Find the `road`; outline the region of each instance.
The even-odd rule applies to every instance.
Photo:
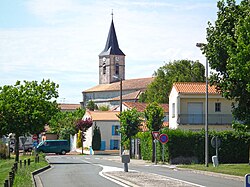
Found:
[[[70,186],[75,187],[89,186],[93,187],[98,186],[107,186],[111,187],[122,186],[126,186],[122,182],[129,181],[137,185],[133,186],[196,186],[202,187],[204,186],[211,187],[241,187],[244,183],[240,180],[232,180],[231,177],[220,176],[218,175],[212,176],[180,169],[155,165],[151,163],[145,163],[145,161],[138,160],[131,160],[128,173],[123,173],[123,166],[118,156],[100,155],[83,156],[79,155],[68,155],[60,156],[52,155],[47,157],[47,158],[51,164],[52,168],[42,173],[38,174],[40,180],[43,187],[53,187],[55,186],[66,187]],[[108,178],[111,177],[117,177],[123,179],[119,181]]]

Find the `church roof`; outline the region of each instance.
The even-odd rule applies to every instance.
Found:
[[[141,90],[139,90],[125,95],[122,95],[122,100],[138,100],[141,93]],[[115,97],[110,100],[115,101],[116,101],[120,100],[120,96],[116,97]]]
[[[99,56],[114,55],[122,55],[126,56],[125,55],[121,50],[119,47],[118,41],[117,38],[115,29],[113,21],[113,20],[112,18],[110,29],[108,35],[108,36],[104,50],[99,54]]]
[[[123,80],[122,83],[122,90],[138,90],[145,91],[147,87],[154,79],[154,77],[150,77],[148,78],[143,78],[133,79]],[[119,91],[120,89],[120,81],[118,82],[116,82],[108,84],[100,84],[84,91],[82,92],[96,92],[113,91]]]

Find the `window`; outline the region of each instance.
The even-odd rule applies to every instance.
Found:
[[[119,125],[112,125],[112,135],[119,135],[118,129],[119,131]]]
[[[221,103],[215,103],[215,112],[221,112]]]
[[[172,118],[176,117],[175,116],[175,103],[172,103]]]
[[[103,74],[106,74],[106,65],[107,64],[103,63]]]
[[[119,75],[119,65],[120,64],[116,63],[115,68],[115,74],[118,75]]]
[[[111,139],[110,142],[110,150],[118,150],[119,148],[119,140],[115,140]]]

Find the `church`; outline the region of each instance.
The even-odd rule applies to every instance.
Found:
[[[87,103],[92,100],[96,104],[99,106],[103,105],[111,107],[115,107],[119,105],[120,101],[120,95],[122,95],[122,102],[137,102],[141,93],[145,92],[149,84],[153,81],[153,77],[133,79],[125,79],[125,55],[119,46],[114,25],[113,16],[112,14],[112,19],[107,39],[106,44],[103,51],[99,55],[99,84],[82,92],[83,97],[83,101],[81,103],[82,107],[86,107]]]

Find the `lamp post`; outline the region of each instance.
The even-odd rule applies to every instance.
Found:
[[[206,57],[206,100],[205,115],[205,166],[208,167],[208,60]],[[207,44],[201,43],[197,43],[196,46],[200,48],[206,45]]]
[[[122,111],[122,78],[114,75],[113,78],[118,79],[120,82],[120,105],[119,103],[120,107],[120,114]],[[120,154],[121,156],[123,151],[122,142],[122,133],[120,133]],[[121,121],[120,123],[120,128],[121,126]]]

